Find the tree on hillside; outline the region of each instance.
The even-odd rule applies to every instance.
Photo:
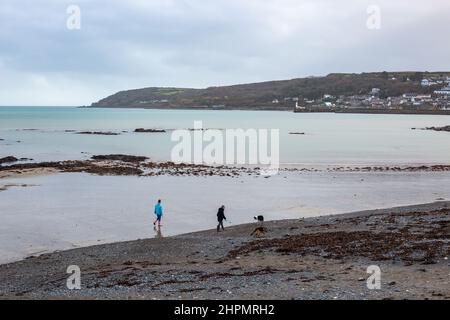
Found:
[[[410,79],[413,81],[420,81],[422,80],[424,76],[423,72],[417,72],[413,74]]]

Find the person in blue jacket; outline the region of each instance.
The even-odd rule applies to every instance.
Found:
[[[154,208],[154,212],[156,216],[156,219],[153,224],[156,225],[157,221],[159,227],[161,225],[161,221],[163,213],[163,208],[161,204],[161,201],[160,198]]]

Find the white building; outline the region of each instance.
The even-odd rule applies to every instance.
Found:
[[[299,106],[298,103],[298,102],[297,100],[295,107],[296,110],[304,110],[307,109],[303,106]]]
[[[414,102],[416,97],[416,94],[412,93],[406,93],[402,95],[403,98],[411,102]]]
[[[372,88],[371,93],[372,95],[376,95],[380,93],[381,90],[378,88]]]
[[[450,86],[446,86],[448,87],[445,87],[439,90],[435,90],[434,93],[438,95],[450,96]]]
[[[431,101],[432,99],[431,94],[426,95],[424,94],[420,95],[418,95],[414,98],[417,100],[427,101]]]

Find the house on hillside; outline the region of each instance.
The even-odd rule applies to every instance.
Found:
[[[307,108],[303,106],[299,106],[298,101],[297,101],[295,105],[295,110],[299,111],[300,110],[304,110]]]
[[[435,85],[442,83],[442,80],[432,79],[423,79],[421,82],[421,86],[423,87],[427,87]]]
[[[372,88],[371,93],[372,95],[376,96],[380,94],[381,89],[377,88]]]
[[[416,95],[415,93],[406,93],[401,96],[405,99],[405,100],[410,102],[414,102]]]
[[[450,97],[450,86],[447,86],[439,90],[435,90],[434,92],[436,95],[440,95]]]

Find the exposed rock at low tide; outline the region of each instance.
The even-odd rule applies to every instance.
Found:
[[[11,163],[13,163],[19,161],[19,159],[15,157],[11,156],[6,156],[8,157],[0,158],[0,164]]]
[[[443,131],[450,132],[450,125],[446,125],[448,126],[438,127],[427,127],[426,130],[441,131]]]
[[[414,127],[410,129],[414,130],[424,130],[441,131],[450,132],[450,125],[448,125],[446,126],[438,127],[434,127],[418,128]]]
[[[4,164],[17,162],[20,161],[31,161],[34,159],[28,158],[17,158],[13,156],[9,156],[0,159],[0,164]]]
[[[30,170],[39,169],[53,169],[62,172],[84,172],[98,175],[137,176],[141,175],[145,172],[141,169],[140,169],[138,164],[120,161],[121,162],[113,161],[87,160],[78,160],[74,161],[47,162],[35,163],[23,163],[0,167],[0,172],[14,172],[19,174]]]
[[[0,163],[5,164],[10,163],[14,164],[0,166],[0,172],[5,174],[10,173],[17,175],[34,170],[49,169],[62,172],[86,172],[101,175],[126,175],[145,176],[149,177],[154,176],[216,176],[236,178],[240,176],[260,176],[260,167],[217,166],[203,165],[185,163],[163,162],[154,162],[144,156],[139,156],[116,154],[109,155],[94,155],[90,160],[73,160],[35,163],[31,162],[21,163],[14,163],[18,161],[31,161],[32,159],[9,157],[1,159]],[[437,165],[397,166],[353,167],[347,166],[324,168],[320,169],[314,168],[280,168],[280,172],[296,172],[300,174],[304,172],[443,172],[450,171],[450,165]]]
[[[94,160],[103,161],[120,161],[124,162],[137,163],[142,162],[148,160],[148,158],[144,156],[122,155],[124,154],[111,154],[109,155],[98,155],[92,156],[93,161]]]
[[[148,129],[142,128],[138,128],[133,131],[136,133],[165,133],[166,131],[167,130],[161,129]]]
[[[76,134],[85,135],[102,135],[113,136],[120,135],[120,133],[112,132],[93,131],[92,131],[83,131],[79,132],[76,132]]]
[[[146,156],[137,156],[117,154],[109,155],[95,155],[89,160],[75,160],[51,162],[31,163],[19,163],[0,167],[0,173],[13,172],[17,175],[30,170],[51,169],[62,172],[84,172],[99,175],[119,175],[142,176],[160,176],[164,175],[175,176],[212,176],[237,177],[244,174],[248,175],[255,174],[257,169],[242,168],[221,166],[211,166],[191,164],[179,164],[171,162],[151,162]]]

